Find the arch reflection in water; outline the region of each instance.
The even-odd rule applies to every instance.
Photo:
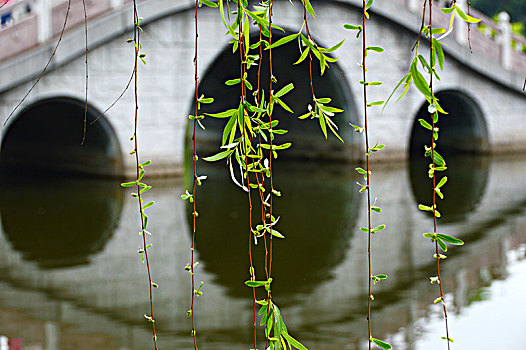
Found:
[[[439,173],[448,177],[448,181],[442,189],[444,195],[444,199],[437,198],[437,209],[442,215],[440,222],[447,223],[460,222],[466,218],[467,214],[474,211],[484,195],[487,183],[490,164],[489,158],[484,156],[466,155],[457,155],[446,158],[448,169],[444,172]],[[432,203],[432,183],[427,175],[429,159],[416,159],[412,158],[409,163],[409,172],[411,187],[416,204],[427,204]]]
[[[80,179],[19,177],[4,177],[0,183],[0,210],[3,233],[11,244],[13,249],[22,253],[24,259],[35,261],[40,267],[51,268],[67,267],[89,263],[90,256],[100,252],[111,237],[120,219],[124,193],[117,182],[109,181]]]
[[[289,162],[285,165],[278,165],[275,170],[274,182],[277,189],[283,192],[283,196],[274,200],[274,214],[281,217],[276,229],[285,235],[285,239],[274,239],[272,274],[275,278],[273,284],[273,290],[280,298],[281,304],[292,301],[298,293],[308,293],[324,281],[331,278],[331,271],[343,261],[349,249],[348,245],[351,236],[356,229],[356,214],[361,198],[355,187],[354,175],[344,169],[326,165]],[[226,287],[229,295],[237,297],[249,297],[251,292],[248,288],[242,288],[243,282],[249,277],[248,242],[249,238],[248,225],[248,194],[232,183],[225,164],[202,164],[199,171],[209,176],[197,193],[197,199],[199,215],[198,228],[199,237],[196,241],[196,248],[199,254],[199,259],[204,262],[207,270],[216,276],[216,282]],[[257,279],[265,279],[264,260],[264,240],[260,238],[257,246],[253,246],[253,253]],[[253,225],[259,224],[261,216],[259,204],[254,199],[253,216]],[[187,206],[187,217],[191,223],[191,208]]]
[[[339,127],[339,133],[346,143],[341,143],[333,134],[325,141],[317,119],[301,120],[297,118],[306,113],[308,105],[312,105],[312,94],[310,86],[308,60],[296,65],[292,64],[301,56],[297,43],[294,41],[273,50],[273,57],[280,57],[273,62],[273,74],[279,81],[273,85],[273,91],[278,91],[289,83],[294,83],[294,89],[284,96],[283,101],[295,112],[291,114],[278,105],[274,108],[273,120],[280,120],[278,128],[290,131],[285,137],[278,137],[278,142],[282,139],[292,143],[293,147],[282,153],[281,157],[335,159],[358,159],[360,150],[360,141],[347,123],[358,124],[354,100],[346,79],[338,64],[334,63],[320,76],[319,63],[313,62],[313,75],[314,87],[317,97],[332,97],[330,105],[341,108],[345,112],[336,114],[332,119]],[[239,77],[239,53],[233,53],[229,45],[215,60],[204,75],[200,85],[200,94],[214,98],[214,104],[202,104],[198,114],[222,112],[239,106],[240,85],[226,86],[225,81]],[[206,117],[203,121],[207,131],[198,130],[198,148],[206,155],[217,153],[221,142],[222,129],[229,120]],[[261,88],[265,90],[264,95],[268,100],[269,80],[269,69],[268,50],[264,50],[261,68]],[[249,101],[253,101],[252,92],[258,88],[257,79],[258,67],[255,66],[248,70],[248,78],[254,89],[247,92]],[[277,31],[272,35],[275,42],[286,34]],[[193,101],[189,109],[189,114],[194,114]],[[250,54],[259,55],[259,49],[253,49]],[[252,35],[251,42],[257,42],[260,38]],[[190,129],[186,135],[191,135]]]
[[[94,122],[101,114],[88,104],[88,109],[85,140],[82,145],[83,136],[85,105],[83,101],[64,97],[57,97],[38,101],[25,108],[13,118],[4,131],[1,147],[0,158],[0,170],[4,173],[26,172],[31,174],[36,171],[50,173],[75,173],[105,176],[119,176],[122,172],[122,163],[120,145],[113,129],[105,117],[101,117]]]

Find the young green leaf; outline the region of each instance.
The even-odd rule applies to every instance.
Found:
[[[203,160],[208,161],[215,161],[223,159],[229,156],[233,153],[233,150],[226,150],[228,151],[224,151],[212,156],[203,158]]]
[[[274,97],[278,97],[278,98],[286,94],[291,91],[294,87],[293,83],[289,83],[275,94],[274,93]]]
[[[462,9],[456,5],[455,4],[454,8],[459,17],[465,21],[469,23],[477,23],[481,21],[481,19],[478,19],[464,13]]]
[[[289,42],[297,38],[299,34],[300,33],[295,33],[282,38],[275,42],[271,45],[267,47],[265,48],[267,49],[271,49],[280,46]]]
[[[366,50],[370,51],[368,50],[376,52],[381,53],[385,51],[382,47],[372,46],[368,46],[367,45]]]
[[[386,227],[387,226],[383,224],[381,225],[380,225],[372,229],[371,228],[371,233],[376,233],[381,231],[385,229]]]
[[[457,238],[444,234],[438,233],[437,236],[439,238],[443,241],[454,245],[463,245],[464,243],[463,241]]]
[[[392,346],[388,343],[378,339],[371,337],[370,340],[375,343],[375,344],[383,349],[387,350],[392,349]]]
[[[423,119],[419,119],[419,123],[425,128],[429,130],[432,130],[432,126],[426,121]]]
[[[447,181],[447,176],[444,176],[439,182],[437,186],[435,187],[437,188],[441,188]]]
[[[249,287],[254,287],[252,288],[264,286],[267,284],[267,281],[255,281],[247,280],[249,281],[245,281],[245,285],[247,285]],[[265,305],[262,309],[266,307]],[[261,313],[261,310],[260,311]]]

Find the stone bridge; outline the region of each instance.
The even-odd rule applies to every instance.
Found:
[[[131,2],[122,0],[88,0],[89,98],[87,141],[81,147],[85,86],[85,52],[82,1],[72,0],[65,34],[47,72],[9,120],[7,118],[31,87],[50,57],[62,28],[68,1],[15,0],[0,8],[0,123],[4,124],[1,136],[0,161],[2,170],[18,167],[37,169],[51,165],[56,169],[100,175],[124,175],[134,173],[134,160],[131,156],[134,110],[131,88],[104,116],[98,118],[118,97],[132,75],[134,55],[132,46],[126,42],[133,30]],[[472,10],[472,14],[483,18],[480,24],[470,27],[456,20],[454,32],[445,40],[446,66],[435,87],[442,104],[450,113],[441,123],[441,147],[448,150],[488,153],[526,152],[526,98],[522,90],[526,69],[526,40],[511,33],[508,14],[501,13],[498,24]],[[181,173],[184,165],[185,139],[193,92],[193,1],[145,0],[139,2],[139,15],[144,18],[142,41],[148,64],[139,69],[139,138],[141,158],[153,160],[152,171],[159,175]],[[360,78],[361,43],[341,25],[360,22],[360,0],[312,1],[318,16],[310,24],[313,37],[322,46],[328,47],[345,38],[347,42],[336,52],[340,59],[323,76],[315,81],[320,96],[333,96],[335,104],[346,110],[338,119],[343,145],[334,138],[324,139],[316,123],[284,115],[280,122],[288,129],[294,146],[289,154],[300,157],[356,159],[360,157],[361,141],[347,124],[362,124]],[[421,0],[389,0],[371,7],[372,19],[368,31],[368,43],[385,47],[385,54],[371,54],[368,61],[369,79],[384,81],[383,85],[370,90],[370,100],[385,100],[400,78],[406,74],[413,55],[411,50],[420,27]],[[222,81],[235,77],[235,71],[228,70],[236,60],[232,52],[217,10],[203,7],[200,13],[200,47],[199,66],[202,92],[217,99],[207,111],[216,111],[236,102]],[[425,100],[413,88],[400,103],[392,103],[381,113],[379,107],[371,111],[371,139],[387,145],[385,152],[376,156],[375,160],[399,160],[409,158],[411,149],[421,151],[422,137],[414,122],[425,110]],[[296,87],[287,101],[298,115],[303,114],[308,103],[306,66],[289,69],[298,56],[297,46],[292,43],[278,50],[279,61],[275,62],[278,87],[293,82]],[[276,1],[274,22],[290,32],[298,31],[302,23],[302,9],[300,3]],[[199,134],[204,153],[213,153],[218,147],[219,124],[205,119],[208,133]],[[439,12],[437,3],[435,24],[448,27],[448,19]]]

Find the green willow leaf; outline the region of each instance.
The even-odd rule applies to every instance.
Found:
[[[440,42],[433,38],[433,48],[436,53],[436,56],[438,60],[441,71],[444,67],[444,53]]]
[[[433,153],[434,155],[434,159],[435,165],[439,166],[443,166],[447,164],[446,163],[443,157],[435,150]]]
[[[150,207],[154,205],[155,203],[156,202],[152,201],[146,204],[142,207],[143,210]]]
[[[242,80],[238,78],[236,79],[231,79],[226,81],[225,84],[231,86],[237,84],[239,84],[241,81]]]
[[[292,90],[294,89],[294,87],[293,83],[289,83],[275,94],[274,93],[274,97],[278,97],[278,98],[286,94]]]
[[[235,109],[230,109],[228,110],[223,112],[217,113],[205,113],[205,115],[216,118],[226,118],[231,116],[236,113],[237,110]]]
[[[463,245],[464,243],[463,241],[457,238],[444,234],[438,233],[437,236],[441,240],[447,243],[455,245]]]
[[[426,121],[423,119],[419,119],[419,123],[425,128],[429,130],[432,130],[432,126]]]
[[[481,21],[481,19],[478,19],[464,13],[462,9],[455,5],[454,8],[459,17],[463,20],[469,23],[477,23]]]
[[[435,35],[436,34],[442,34],[446,32],[446,29],[444,28],[433,28],[431,32]]]
[[[233,150],[226,150],[228,151],[224,151],[212,156],[203,158],[203,160],[208,161],[215,161],[220,160],[226,158],[232,154],[233,152]]]
[[[367,49],[365,50],[368,50],[376,52],[381,53],[385,51],[383,48],[375,46],[369,46],[365,48]]]
[[[308,13],[314,18],[315,18],[315,13],[313,8],[309,0],[302,0],[303,3]]]
[[[417,60],[415,57],[415,59],[411,65],[410,69],[410,73],[413,79],[415,86],[426,98],[431,99],[432,97],[431,91],[430,88],[422,74],[418,71],[417,66]]]
[[[371,233],[376,233],[381,231],[385,229],[386,227],[387,226],[383,224],[381,225],[380,225],[372,229],[371,228]]]
[[[342,26],[346,29],[351,30],[360,30],[360,31],[364,28],[360,25],[353,25],[349,24],[345,24]]]
[[[215,3],[208,0],[202,0],[198,1],[200,2],[200,7],[203,4],[209,7],[213,8],[218,7],[218,4]]]
[[[298,64],[305,60],[307,56],[310,51],[310,48],[307,47],[303,52],[299,59],[294,63],[292,64],[294,65]]]
[[[282,38],[275,42],[271,45],[266,48],[267,49],[271,49],[280,46],[289,42],[295,39],[296,39],[299,34],[297,33],[295,33]]]
[[[245,285],[247,285],[249,287],[258,287],[265,286],[267,283],[267,281],[255,281],[247,280],[249,281],[245,281]],[[263,306],[262,309],[267,307],[265,306]],[[261,313],[261,310],[260,311]]]
[[[299,350],[308,350],[306,347],[294,338],[288,334],[288,332],[284,331],[286,332],[282,332],[282,336],[284,337],[291,347],[293,347]]]
[[[408,73],[398,82],[396,86],[393,90],[384,104],[384,108],[383,106],[382,111],[383,113],[383,111],[394,94],[403,83],[407,84],[408,80],[411,78],[411,74],[409,73]]]
[[[447,181],[447,176],[444,176],[439,182],[437,186],[435,187],[437,188],[441,188]]]
[[[325,137],[327,140],[327,132],[326,128],[325,115],[324,117],[323,113],[319,113],[318,116],[320,126]]]
[[[375,343],[375,344],[383,349],[387,350],[392,349],[392,346],[388,343],[378,339],[370,337],[372,338],[370,340]]]
[[[326,53],[331,53],[338,49],[338,48],[342,46],[342,45],[345,41],[345,39],[335,45],[329,48],[324,51]]]
[[[447,246],[441,239],[437,239],[437,242],[439,246],[442,250],[442,251],[447,252]]]

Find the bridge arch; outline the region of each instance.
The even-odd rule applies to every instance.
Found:
[[[347,123],[359,124],[354,98],[345,73],[337,62],[331,64],[322,77],[320,74],[319,61],[313,60],[313,80],[316,97],[332,97],[330,105],[344,109],[343,113],[336,114],[333,119],[339,128],[338,132],[345,142],[341,143],[329,130],[327,141],[323,136],[318,121],[309,119],[301,120],[297,118],[307,112],[308,105],[313,103],[309,78],[308,59],[297,65],[292,64],[302,55],[295,40],[273,50],[273,74],[279,81],[273,85],[273,90],[277,91],[289,83],[294,83],[294,89],[282,99],[295,113],[286,112],[277,104],[272,117],[280,121],[278,128],[288,130],[287,136],[282,138],[292,143],[292,147],[281,153],[280,156],[300,159],[345,160],[356,158],[360,145],[360,140]],[[228,86],[224,84],[226,80],[239,78],[239,52],[233,53],[229,44],[219,54],[209,66],[201,80],[199,94],[214,98],[214,104],[201,105],[199,114],[220,112],[238,106],[240,85]],[[218,152],[221,141],[222,130],[227,120],[207,117],[203,121],[206,131],[198,130],[199,149],[207,155]],[[264,51],[261,72],[261,82],[267,99],[269,86],[268,51]],[[248,78],[255,90],[257,87],[257,66],[248,70]],[[285,36],[293,33],[293,31],[280,32],[276,31],[272,33],[274,42]],[[251,44],[259,40],[258,34],[251,34]],[[193,98],[189,108],[189,114],[194,114]],[[187,140],[190,140],[191,128],[187,126]],[[259,49],[250,50],[250,54],[259,55]]]
[[[489,162],[487,158],[476,156],[489,152],[489,136],[484,115],[476,100],[463,91],[448,89],[436,93],[440,104],[449,115],[441,114],[438,121],[439,137],[437,144],[437,151],[444,156],[448,169],[439,176],[448,176],[448,181],[444,189],[445,198],[438,203],[438,209],[444,217],[443,223],[458,222],[464,220],[466,216],[477,208],[485,193],[489,175]],[[424,159],[424,145],[429,146],[431,141],[430,131],[422,127],[419,122],[420,118],[430,121],[427,101],[420,108],[414,120],[411,135],[409,151],[409,174],[413,195],[417,203],[432,204],[432,193],[427,172],[430,159]]]
[[[437,148],[445,155],[466,154],[464,153],[477,154],[487,153],[489,150],[489,137],[485,117],[476,100],[466,93],[460,90],[452,89],[443,90],[435,94],[439,100],[440,105],[448,113],[447,115],[441,114],[438,122],[439,132],[439,140]],[[410,152],[410,158],[419,157],[424,153],[424,145],[430,145],[431,133],[422,127],[418,120],[422,118],[429,121],[428,104],[426,101],[421,106],[414,120],[411,133],[409,152]]]
[[[113,128],[104,116],[100,116],[100,112],[88,103],[85,141],[81,145],[83,136],[85,102],[74,98],[59,96],[39,100],[22,109],[11,121],[4,130],[0,147],[0,171],[4,173],[23,172],[54,173],[105,176],[119,176],[122,172],[122,155],[117,136]]]

